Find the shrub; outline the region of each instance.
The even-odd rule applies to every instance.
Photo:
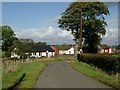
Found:
[[[92,54],[81,54],[83,55],[78,55],[78,60],[91,65],[92,67],[92,65],[110,74],[117,74],[115,73],[119,72],[120,69],[118,67],[120,63],[120,58],[119,58],[112,56],[106,55]]]

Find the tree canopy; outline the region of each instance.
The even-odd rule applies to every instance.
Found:
[[[32,48],[34,43],[32,39],[19,39],[19,40],[14,42],[14,44],[13,48],[16,48],[16,50],[14,50],[16,54],[20,55],[21,58],[28,58],[26,57],[30,55],[30,52]]]
[[[2,26],[2,50],[6,52],[8,52],[10,47],[13,45],[13,41],[15,40],[19,40],[15,37],[15,34],[11,27],[9,26]]]
[[[104,4],[105,3],[99,2],[74,2],[72,3],[71,3],[67,9],[63,12],[61,18],[60,18],[58,23],[60,28],[64,30],[71,31],[71,32],[74,37],[75,42],[79,41],[80,33],[80,12],[81,14],[80,10],[82,7],[82,21],[83,25],[82,23],[83,30],[82,28],[84,47],[85,47],[85,51],[91,53],[96,53],[98,51],[98,47],[97,47],[100,43],[101,39],[102,40],[101,36],[104,35],[105,35],[106,31],[105,26],[107,26],[107,23],[105,21],[104,15],[108,15],[109,14],[109,10],[108,9]]]

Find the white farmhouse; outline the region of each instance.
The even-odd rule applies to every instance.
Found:
[[[72,46],[70,49],[66,50],[59,50],[59,54],[64,54],[71,55],[75,54],[75,50]]]
[[[32,49],[30,57],[36,57],[34,58],[45,57],[50,57],[55,55],[55,51],[49,46],[34,46],[36,47],[32,47],[34,48]]]

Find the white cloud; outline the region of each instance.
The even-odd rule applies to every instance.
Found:
[[[55,17],[50,19],[44,20],[41,25],[43,27],[37,28],[35,28],[23,30],[19,28],[19,30],[16,29],[15,31],[18,38],[29,38],[34,40],[35,41],[40,42],[38,41],[45,42],[46,42],[50,44],[57,44],[70,43],[74,43],[72,34],[70,34],[72,33],[64,30],[62,30],[60,29],[57,24],[58,20],[61,17],[59,16],[60,17]],[[116,24],[113,28],[109,26],[110,27],[105,28],[108,30],[106,30],[106,34],[103,38],[102,43],[105,43],[109,45],[115,45],[115,42],[118,41],[118,28],[115,26],[117,26]],[[110,20],[109,23],[111,22]]]
[[[57,44],[70,43],[68,44],[74,43],[73,40],[73,36],[69,33],[71,32],[61,30],[61,29],[50,26],[49,27],[43,28],[30,29],[19,31],[21,30],[17,31],[16,32],[16,36],[19,38],[28,38],[32,39],[37,42],[41,41],[42,42],[46,42],[50,44]]]
[[[61,44],[65,43],[72,44],[74,43],[72,34],[70,32],[63,30],[60,29],[57,24],[58,22],[58,18],[59,20],[60,16],[52,18],[51,19],[47,19],[42,22],[41,21],[41,26],[40,28],[36,28],[28,29],[23,30],[19,28],[19,30],[15,29],[16,36],[19,38],[28,38],[32,39],[37,42],[47,42],[49,44]]]
[[[66,36],[70,36],[70,32],[66,31],[60,31],[62,32],[58,32],[58,36],[65,37]]]
[[[103,38],[102,43],[105,43],[112,46],[113,44],[114,46],[117,41],[118,43],[118,28],[112,28],[108,29],[107,27],[106,34]]]
[[[70,43],[74,43],[72,34],[70,34],[72,33],[64,30],[62,30],[60,29],[55,27],[49,26],[48,27],[42,28],[31,29],[15,31],[18,38],[29,38],[34,39],[32,40],[39,42],[37,41],[46,42],[50,44],[57,44]],[[105,43],[109,45],[115,45],[115,42],[118,41],[118,29],[116,28],[112,28],[114,29],[108,29],[106,30],[106,34],[103,38],[102,43]]]

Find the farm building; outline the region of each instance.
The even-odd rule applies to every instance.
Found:
[[[49,46],[35,46],[34,48],[33,46],[30,57],[36,57],[34,58],[45,57],[50,57],[55,56],[55,51]]]
[[[106,44],[101,44],[99,47],[99,53],[103,53],[107,54],[114,53],[117,51]]]
[[[71,48],[63,50],[59,50],[59,54],[64,54],[71,55],[75,54],[75,50],[72,46]]]

